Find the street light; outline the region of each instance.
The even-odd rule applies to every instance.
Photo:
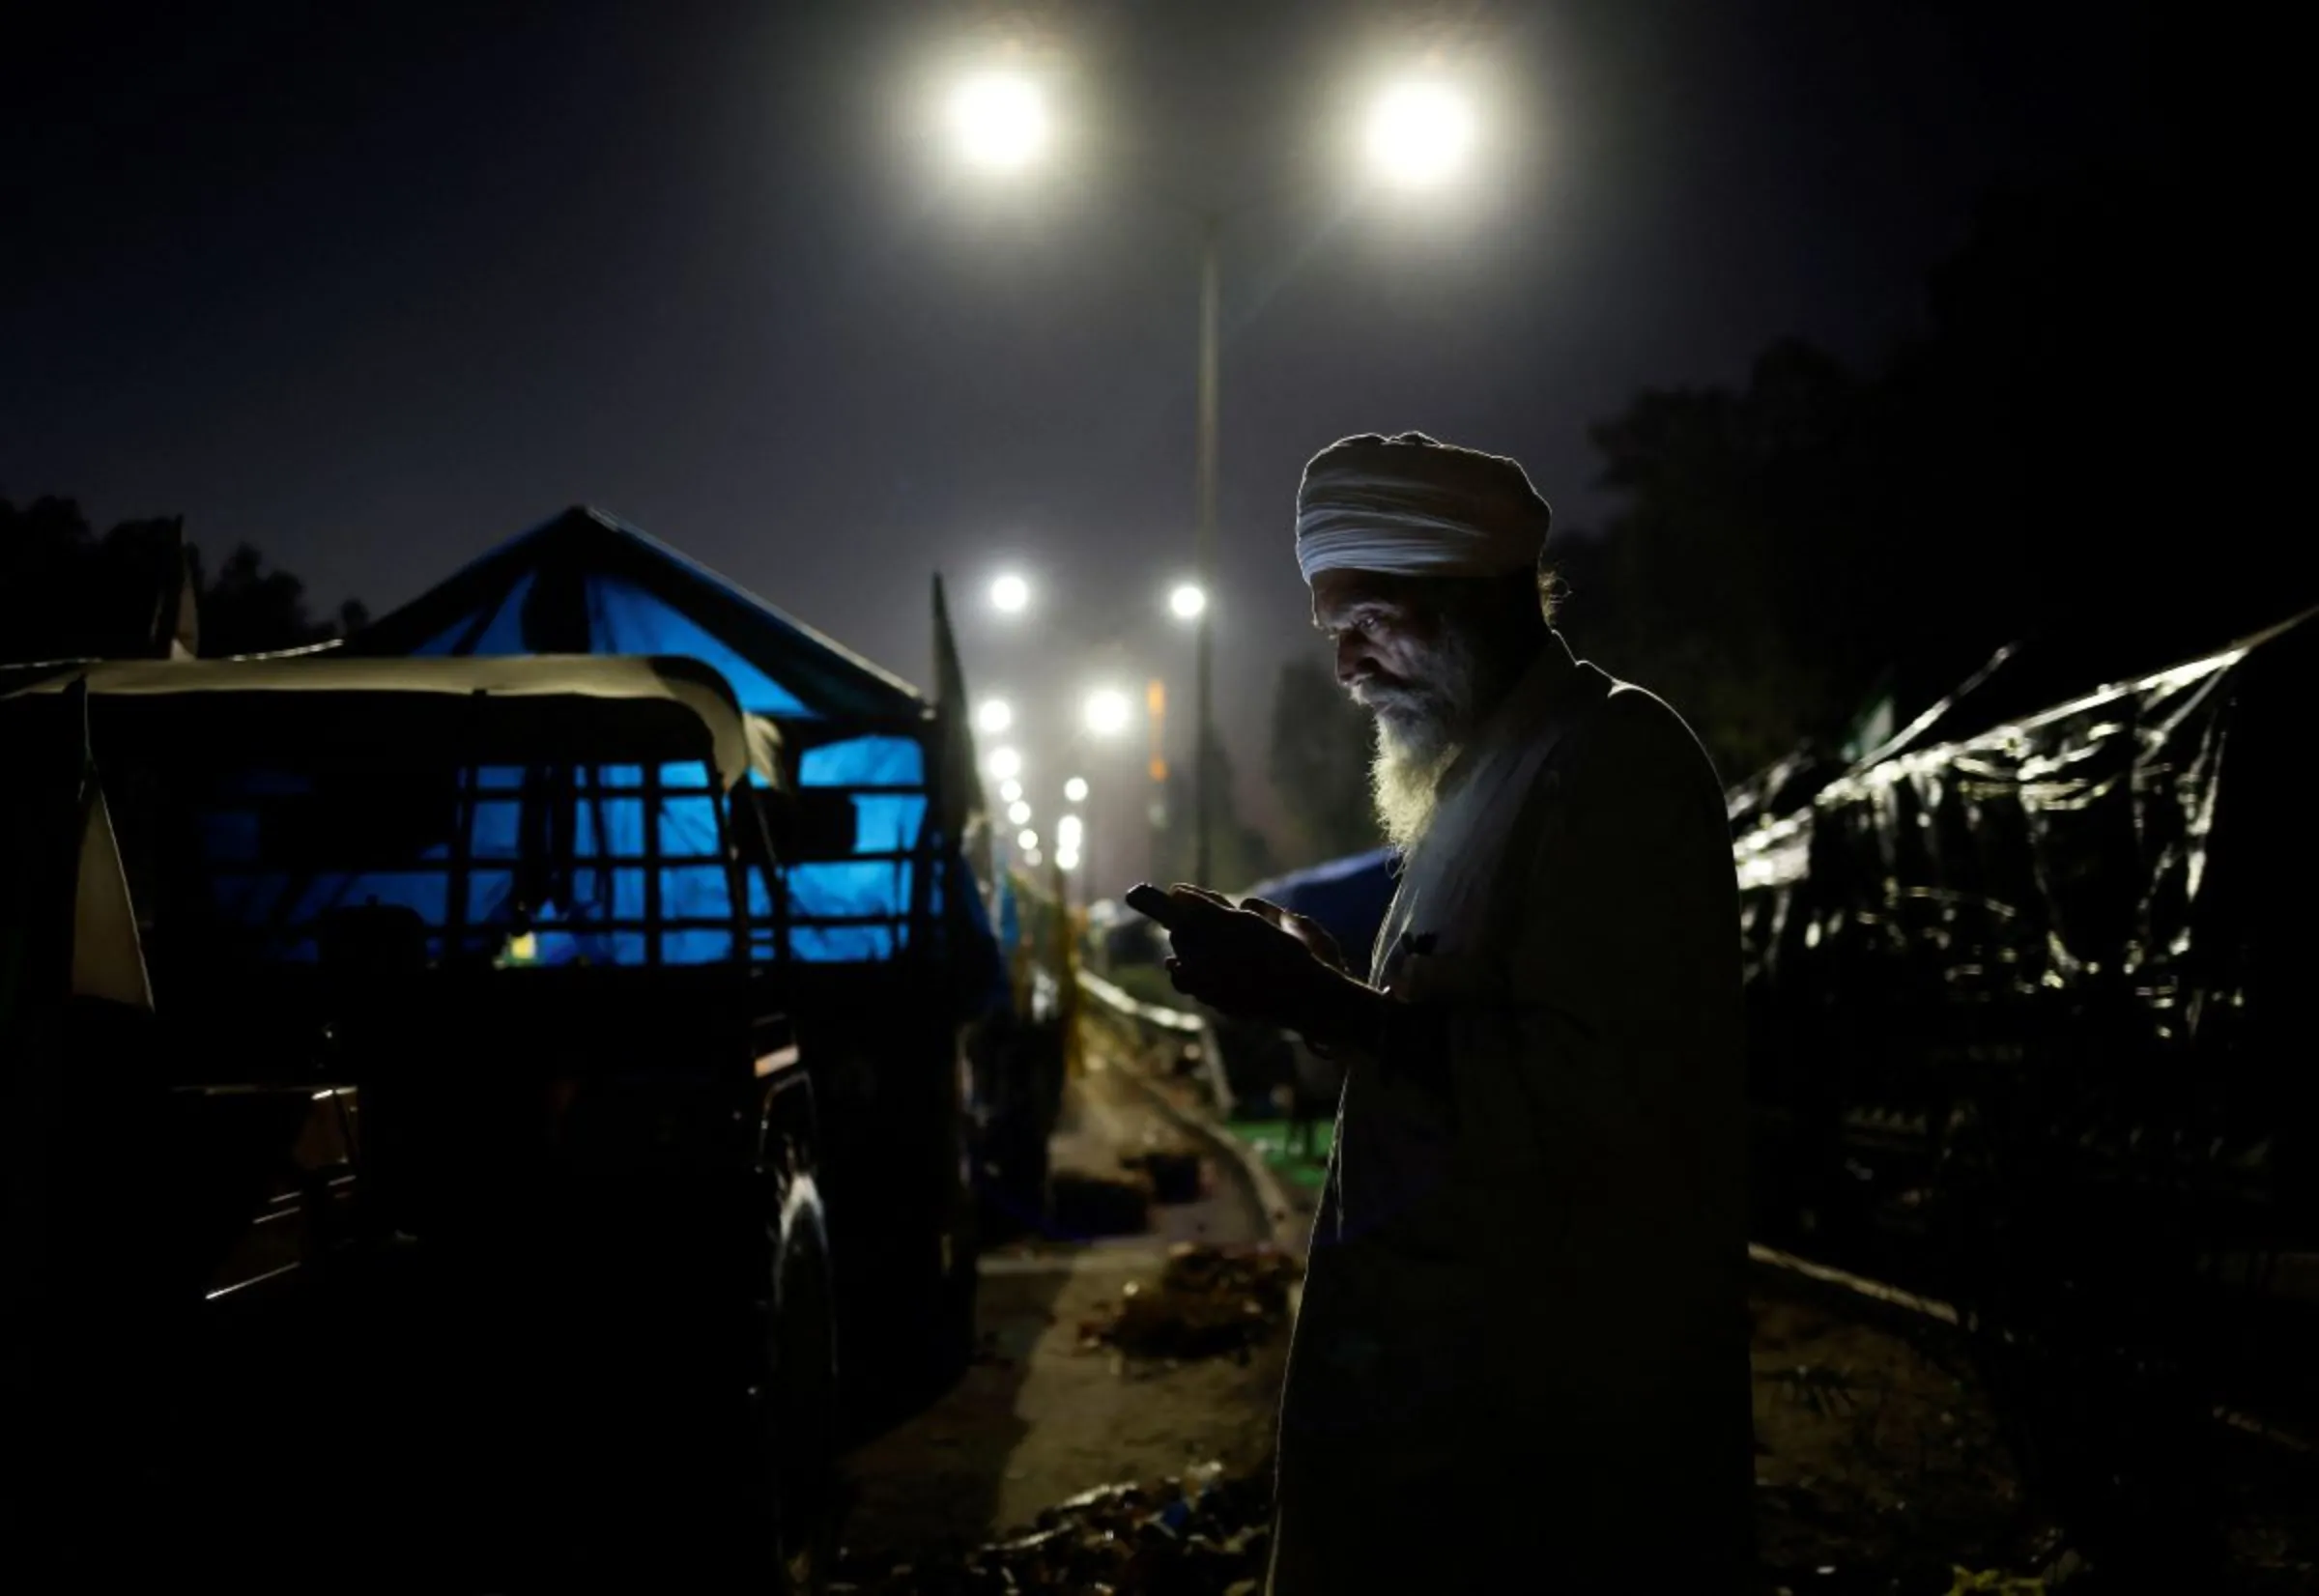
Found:
[[[1194,562],[1192,578],[1170,593],[1170,610],[1191,630],[1194,658],[1192,780],[1193,879],[1205,882],[1213,875],[1212,834],[1220,761],[1213,716],[1213,613],[1208,601],[1216,586],[1220,316],[1219,259],[1224,208],[1202,207],[1198,218],[1200,246],[1196,408]],[[1478,119],[1470,99],[1458,87],[1438,77],[1416,77],[1385,85],[1371,105],[1366,133],[1368,158],[1396,185],[1414,188],[1443,184],[1461,170],[1477,136]],[[1039,155],[1049,139],[1046,98],[1035,78],[1016,73],[987,73],[958,82],[951,100],[952,127],[966,154],[987,166],[1019,169]],[[1007,577],[992,588],[993,604],[1006,613],[1019,612],[1029,604],[1029,587],[1017,577]],[[1107,736],[1125,729],[1130,718],[1123,702],[1111,727],[1090,727]]]
[[[1080,803],[1086,800],[1089,790],[1088,783],[1082,778],[1074,776],[1066,781],[1063,791],[1066,801],[1073,803]]]
[[[1116,736],[1127,729],[1132,718],[1132,707],[1127,695],[1115,689],[1103,688],[1089,693],[1083,704],[1084,722],[1088,730],[1098,736],[1106,737]]]
[[[1022,799],[1024,790],[1022,784],[1018,780],[1009,779],[1001,783],[999,793],[1001,801],[1010,805]]]
[[[1019,777],[1023,765],[1019,752],[1011,747],[1002,747],[992,751],[987,761],[987,767],[990,776],[1003,782],[1012,781]]]
[[[1417,79],[1392,84],[1382,91],[1372,105],[1367,127],[1367,149],[1371,161],[1387,178],[1404,186],[1422,187],[1443,182],[1459,170],[1475,138],[1475,118],[1469,100],[1453,86],[1438,80]]]
[[[1056,829],[1056,846],[1059,853],[1075,853],[1079,851],[1083,838],[1083,822],[1080,816],[1074,813],[1066,813],[1058,819]]]
[[[1038,835],[1035,830],[1026,828],[1017,833],[1017,846],[1027,853],[1037,850],[1039,841]]]
[[[1010,802],[1007,812],[1010,822],[1019,826],[1027,824],[1033,814],[1029,803],[1019,800]]]
[[[1049,127],[1045,96],[1037,82],[1016,72],[987,71],[965,78],[953,89],[948,107],[950,127],[962,154],[974,164],[994,171],[1016,171],[1028,164],[1045,147]]]
[[[1007,731],[1012,727],[1015,717],[1012,705],[1003,699],[993,698],[983,701],[976,713],[976,728],[988,734],[998,734]]]
[[[994,579],[989,591],[990,602],[995,609],[1005,613],[1018,613],[1027,607],[1030,597],[1029,584],[1021,575],[1009,572]]]

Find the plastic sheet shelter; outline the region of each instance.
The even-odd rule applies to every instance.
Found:
[[[1932,727],[1966,722],[1966,704],[1953,703],[1786,814],[1769,814],[1735,838],[1751,1019],[1751,1092],[1760,1112],[1759,1170],[1795,1183],[1773,1200],[1823,1231],[1847,1213],[1894,1219],[2004,1115],[2054,1131],[2094,1171],[2166,1148],[2226,1173],[2239,1224],[2299,1228],[2306,1244],[2319,1240],[2319,1077],[2310,1065],[2308,990],[2319,944],[2319,842],[2307,793],[2318,624],[2307,614],[2201,658],[2136,675],[1943,741]],[[1977,678],[1963,698],[1989,702],[2001,672]]]
[[[796,786],[850,803],[852,846],[786,865],[790,955],[807,963],[870,964],[935,951],[924,943],[956,936],[965,964],[989,973],[998,967],[985,907],[956,836],[941,821],[964,811],[942,803],[946,725],[963,706],[936,710],[902,681],[642,531],[599,510],[576,507],[492,551],[347,641],[348,652],[376,655],[492,655],[546,652],[681,655],[703,662],[724,677],[751,718],[776,727]],[[986,976],[968,1002],[986,1001],[996,977]]]

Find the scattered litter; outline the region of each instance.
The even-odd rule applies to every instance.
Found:
[[[2037,1578],[2018,1578],[1996,1570],[1977,1571],[1955,1565],[1952,1570],[1953,1582],[1948,1596],[1965,1596],[1969,1593],[1995,1592],[2002,1596],[2042,1596],[2047,1587],[2045,1580]]]
[[[1143,1175],[1150,1182],[1154,1202],[1169,1205],[1196,1202],[1202,1194],[1202,1162],[1197,1150],[1179,1142],[1160,1142],[1155,1139],[1141,1150],[1120,1154],[1121,1167]]]
[[[1148,1486],[1129,1481],[1099,1486],[1041,1511],[1034,1523],[978,1548],[939,1558],[886,1564],[849,1549],[841,1554],[831,1588],[856,1591],[865,1596],[977,1596],[1005,1592],[1114,1592],[1118,1596],[1243,1596],[1259,1590],[1270,1544],[1269,1470],[1227,1477],[1221,1464],[1211,1461]]]
[[[1242,1355],[1275,1333],[1288,1318],[1290,1286],[1302,1275],[1296,1260],[1269,1246],[1228,1248],[1199,1243],[1180,1243],[1172,1247],[1158,1282],[1148,1287],[1130,1282],[1116,1302],[1105,1302],[1079,1326],[1082,1351],[1107,1346],[1134,1357],[1186,1359],[1233,1354]]]

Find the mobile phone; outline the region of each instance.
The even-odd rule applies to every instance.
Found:
[[[1127,905],[1164,927],[1173,928],[1181,915],[1181,905],[1166,892],[1148,882],[1143,882],[1130,889],[1123,899]]]

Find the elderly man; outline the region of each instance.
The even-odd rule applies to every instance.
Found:
[[[1238,907],[1194,886],[1145,898],[1170,926],[1178,988],[1226,1012],[1279,1023],[1348,1062],[1338,1126],[1280,1417],[1273,1596],[1385,1591],[1737,1589],[1750,1563],[1752,1459],[1745,1316],[1739,985],[1734,883],[1720,789],[1703,750],[1665,702],[1575,659],[1550,624],[1538,565],[1550,514],[1517,463],[1408,435],[1345,439],[1308,463],[1298,502],[1297,554],[1342,685],[1376,719],[1375,801],[1387,834],[1405,853],[1398,890],[1362,982],[1314,926],[1256,900]]]

